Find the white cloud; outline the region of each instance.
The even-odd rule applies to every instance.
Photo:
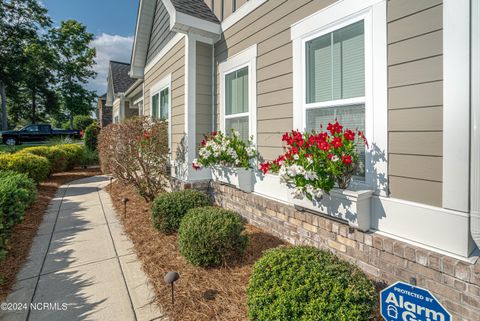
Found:
[[[96,90],[98,95],[102,95],[106,92],[108,69],[110,60],[114,60],[122,62],[130,62],[130,60],[133,42],[133,36],[126,37],[118,35],[111,35],[103,33],[96,37],[92,43],[91,46],[96,48],[96,64],[93,69],[97,72],[96,78],[90,81],[87,86],[91,90]]]

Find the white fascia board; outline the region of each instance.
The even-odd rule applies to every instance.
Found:
[[[177,33],[161,50],[146,66],[144,72],[145,74],[149,72],[169,51],[180,41],[184,39],[185,35],[180,33]]]
[[[126,96],[133,96],[139,93],[141,89],[140,84],[144,83],[143,82],[143,79],[137,79],[134,84],[133,84],[129,87],[125,93]]]
[[[248,15],[255,10],[260,6],[268,0],[251,0],[249,1],[248,1],[228,17],[221,23],[221,28],[224,32],[225,31],[234,25]]]
[[[131,69],[129,73],[130,77],[135,78],[142,78],[145,65],[145,61],[148,48],[148,44],[155,11],[156,0],[140,0],[139,9],[134,39],[131,61]]]

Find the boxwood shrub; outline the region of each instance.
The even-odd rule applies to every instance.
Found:
[[[84,136],[84,141],[86,149],[88,149],[92,151],[96,151],[97,150],[98,140],[98,136],[100,132],[100,128],[96,122],[94,122],[85,129]]]
[[[24,149],[19,152],[22,153],[28,153],[36,155],[45,157],[49,160],[52,173],[60,172],[65,170],[67,166],[67,152],[59,147],[53,146],[37,146],[33,147],[29,147]]]
[[[0,170],[9,170],[17,172],[26,174],[30,178],[36,182],[40,182],[44,180],[49,176],[50,170],[50,163],[47,158],[40,156],[35,155],[28,153],[17,153],[13,154],[4,154],[0,155]]]
[[[33,203],[36,197],[36,187],[34,182],[25,174],[21,174],[11,171],[0,171],[0,261],[4,258],[8,245],[8,238],[13,227],[18,223],[23,220],[25,209]]]
[[[217,266],[233,258],[242,256],[246,246],[248,238],[244,233],[244,219],[238,214],[232,211],[216,207],[203,207],[189,210],[186,216],[182,219],[179,230],[178,237],[179,245],[181,254],[193,265],[205,267],[212,266]]]
[[[163,233],[167,234],[174,233],[178,230],[181,220],[191,208],[201,207],[211,205],[211,202],[209,198],[205,193],[195,190],[191,189],[162,194],[156,197],[153,203],[152,210],[152,219],[155,227]]]
[[[376,308],[377,294],[374,285],[360,269],[328,252],[310,247],[281,247],[266,251],[264,255],[254,266],[252,275],[247,289],[249,314],[250,320],[272,321],[277,320],[319,320],[332,321],[371,320]]]
[[[61,149],[66,152],[67,158],[67,164],[66,169],[69,170],[73,169],[81,164],[84,152],[84,148],[86,148],[82,145],[76,144],[59,144],[61,145],[56,145],[56,147]]]

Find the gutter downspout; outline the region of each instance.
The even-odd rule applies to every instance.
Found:
[[[471,135],[470,190],[470,223],[471,235],[478,248],[480,249],[480,38],[480,5],[479,1],[471,1]]]

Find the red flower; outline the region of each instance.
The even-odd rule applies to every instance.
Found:
[[[343,155],[342,158],[342,162],[346,165],[350,165],[352,163],[352,159],[351,155]]]
[[[150,137],[150,133],[148,131],[144,131],[143,135],[144,139],[149,139]]]
[[[345,131],[344,135],[345,139],[352,141],[355,139],[355,133],[353,131],[349,130],[348,130],[346,131]]]
[[[260,169],[263,173],[264,174],[265,174],[270,170],[271,166],[272,165],[268,162],[260,164]]]
[[[199,166],[194,163],[192,163],[192,166],[195,170],[199,170],[200,168],[200,166]]]
[[[330,149],[330,145],[329,143],[325,141],[321,141],[318,145],[317,143],[317,147],[324,151],[328,151]]]
[[[327,155],[329,156],[327,156],[330,161],[333,157],[335,155],[331,153],[329,154]]]
[[[332,136],[333,135],[336,133],[341,133],[343,126],[341,126],[337,121],[333,124],[329,123],[327,127],[327,130],[331,132]]]
[[[343,144],[341,138],[337,137],[333,138],[333,139],[331,143],[334,147],[334,148],[338,148],[342,146],[343,146]]]
[[[203,146],[207,145],[206,144],[205,138],[203,141],[202,139],[201,145]]]
[[[212,136],[215,136],[213,137],[217,136],[218,132],[217,134],[217,131],[214,131],[212,134]]]

